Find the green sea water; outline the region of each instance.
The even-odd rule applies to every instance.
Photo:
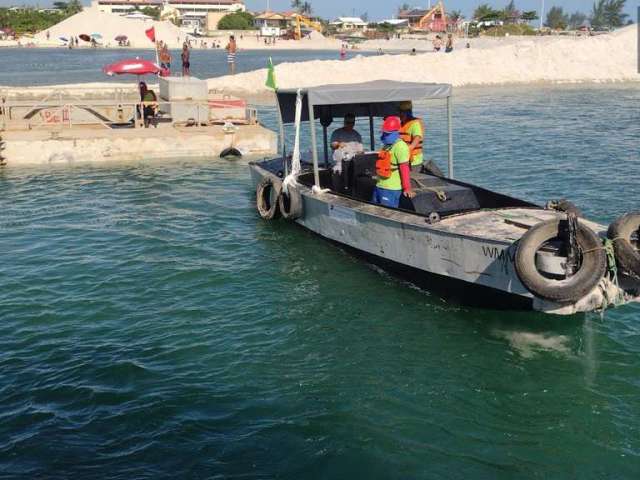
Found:
[[[216,478],[269,479],[332,478],[413,479],[525,478],[636,479],[640,472],[640,307],[632,305],[600,315],[567,318],[531,313],[480,310],[451,303],[390,276],[300,228],[285,222],[264,223],[256,214],[246,160],[150,160],[143,162],[102,165],[84,164],[0,169],[0,478]],[[594,219],[608,224],[624,212],[640,209],[640,90],[637,85],[468,89],[457,91],[455,102],[456,168],[460,179],[541,203],[551,198],[568,197]],[[417,109],[427,117],[427,154],[443,164],[447,155],[443,107],[422,103]],[[268,127],[276,127],[273,107],[262,106],[261,117]]]

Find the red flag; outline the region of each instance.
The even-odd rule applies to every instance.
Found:
[[[156,39],[155,38],[155,27],[152,27],[144,31],[146,35],[150,40],[151,41],[155,43]]]

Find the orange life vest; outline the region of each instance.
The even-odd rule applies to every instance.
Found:
[[[397,165],[392,164],[392,157],[391,148],[384,148],[378,152],[378,158],[376,162],[376,172],[378,176],[383,179],[387,179],[391,177],[393,171],[397,170]]]
[[[410,154],[410,159],[413,160],[415,156],[420,155],[423,151],[423,146],[424,134],[425,130],[423,120],[415,118],[402,125],[400,132],[400,137],[407,145],[411,145],[413,140],[413,136],[409,132],[410,128],[416,123],[420,124],[421,130],[423,134],[417,146],[411,149]]]

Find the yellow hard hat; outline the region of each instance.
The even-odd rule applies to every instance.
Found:
[[[413,110],[413,106],[411,101],[403,101],[405,102],[401,102],[399,106],[399,110],[402,112],[412,111]]]

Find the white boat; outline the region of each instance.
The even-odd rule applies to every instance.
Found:
[[[583,218],[569,202],[560,202],[543,207],[453,179],[452,86],[444,84],[428,84],[377,81],[350,85],[335,85],[277,91],[280,131],[281,153],[278,157],[249,163],[260,215],[268,220],[281,216],[423,287],[470,304],[480,304],[493,308],[532,309],[549,313],[567,315],[598,310],[640,300],[640,261],[639,244],[640,212],[623,216],[609,228]],[[413,200],[404,199],[397,210],[369,202],[376,181],[375,172],[376,153],[374,119],[397,114],[400,101],[438,99],[448,102],[448,176],[434,172],[412,173],[413,188],[417,195]],[[369,118],[371,150],[344,161],[341,175],[332,174],[327,143],[327,126],[347,113]],[[310,122],[311,161],[300,161],[299,136],[301,122]],[[287,154],[284,132],[289,123],[296,127],[296,139],[292,155]],[[323,127],[324,161],[320,166],[316,120]]]

